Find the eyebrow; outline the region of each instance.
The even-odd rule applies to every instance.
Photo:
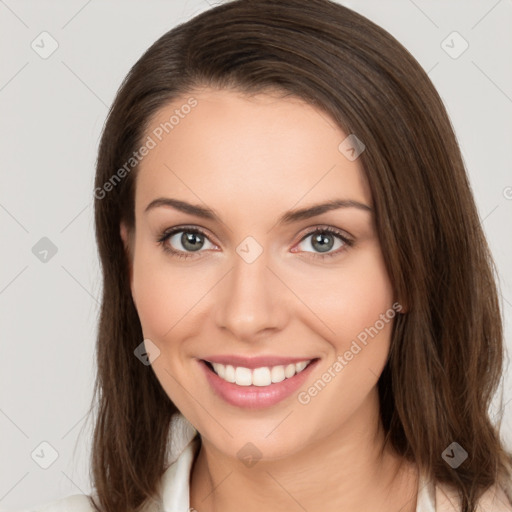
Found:
[[[317,216],[329,211],[341,208],[356,208],[368,212],[372,212],[372,208],[365,204],[354,200],[346,199],[334,199],[326,202],[313,205],[305,208],[288,211],[279,218],[278,224],[289,224]],[[220,218],[212,209],[171,198],[160,197],[151,201],[145,209],[144,213],[161,206],[171,207],[179,211],[197,216],[206,219],[221,222]]]

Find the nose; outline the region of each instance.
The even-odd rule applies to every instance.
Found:
[[[254,261],[249,263],[237,254],[235,255],[233,266],[223,280],[224,282],[217,297],[218,301],[216,305],[216,323],[220,329],[229,331],[236,340],[244,342],[252,342],[283,328],[287,319],[285,292],[285,287],[269,267],[265,251]]]

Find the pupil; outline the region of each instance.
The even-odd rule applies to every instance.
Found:
[[[181,241],[184,247],[190,250],[195,251],[200,249],[201,241],[201,237],[199,234],[195,233],[185,233],[182,235],[182,239]]]
[[[314,237],[313,242],[313,246],[317,241],[320,245],[317,249],[321,252],[326,252],[330,250],[332,248],[333,244],[332,236],[323,234],[318,234]]]

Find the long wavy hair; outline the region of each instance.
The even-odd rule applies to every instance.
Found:
[[[479,496],[493,484],[505,484],[512,479],[512,457],[500,438],[501,419],[493,421],[489,409],[502,375],[505,350],[495,265],[483,232],[457,141],[444,105],[425,71],[404,47],[386,31],[352,10],[327,0],[237,0],[212,8],[162,35],[135,63],[119,88],[104,127],[98,153],[95,183],[95,229],[103,280],[102,302],[97,339],[97,375],[91,407],[95,416],[90,472],[96,496],[94,506],[103,512],[138,512],[155,499],[159,481],[165,469],[170,438],[170,420],[177,411],[151,369],[134,357],[134,350],[143,340],[141,324],[131,295],[129,273],[131,255],[125,249],[119,232],[122,219],[134,231],[134,196],[137,166],[125,167],[142,144],[152,116],[174,99],[186,97],[199,87],[227,88],[247,93],[277,91],[302,99],[329,115],[346,134],[355,133],[367,148],[359,157],[369,182],[374,203],[376,226],[385,262],[395,293],[408,312],[395,318],[388,361],[378,383],[381,417],[387,441],[401,456],[416,463],[429,479],[454,485],[461,496],[462,512],[474,512]],[[455,471],[442,459],[442,452],[456,440],[470,455]]]

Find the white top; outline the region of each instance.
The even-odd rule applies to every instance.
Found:
[[[180,412],[173,417],[170,430],[171,442],[168,457],[169,466],[162,476],[159,489],[162,503],[153,505],[147,512],[188,512],[190,508],[190,494],[189,483],[191,470],[194,459],[200,444],[199,439],[195,438],[197,431]],[[460,512],[460,505],[456,491],[442,484],[435,485],[420,474],[416,512]],[[481,498],[477,508],[477,512],[512,512],[512,484],[510,489],[504,490],[495,486],[487,490]],[[16,512],[95,512],[86,495],[73,495],[40,507],[20,510]]]

